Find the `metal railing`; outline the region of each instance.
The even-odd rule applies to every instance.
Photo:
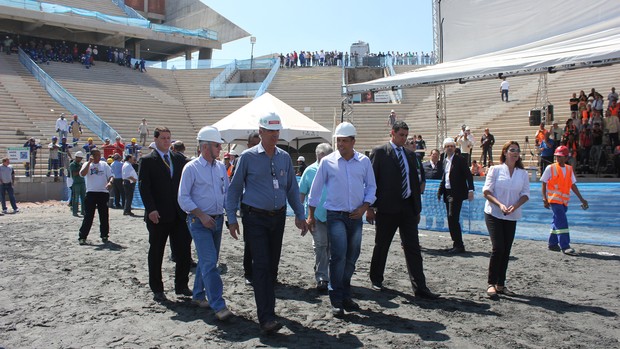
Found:
[[[270,71],[265,79],[254,96],[254,98],[257,98],[264,94],[271,83],[273,79],[277,73],[280,67],[278,59],[273,59],[273,65]]]

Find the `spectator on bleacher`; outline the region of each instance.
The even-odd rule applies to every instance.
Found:
[[[607,98],[608,102],[608,109],[609,107],[613,101],[617,102],[619,97],[618,93],[616,93],[615,88],[616,87],[612,87],[611,90],[611,92],[609,93]]]
[[[605,115],[604,122],[604,131],[608,134],[609,140],[609,144],[613,150],[615,146],[619,144],[619,140],[618,133],[620,130],[620,120],[617,116],[613,116],[610,110],[607,110]],[[613,103],[617,104],[615,101]]]
[[[569,153],[568,157],[570,157],[568,161],[574,163],[578,146],[577,148],[578,138],[578,131],[576,126],[574,125],[573,120],[569,118],[566,122],[566,125],[564,129],[564,133],[562,141],[563,145],[567,146]]]
[[[465,127],[457,137],[456,141],[461,151],[462,156],[466,159],[467,167],[471,166],[471,157],[474,145],[475,145],[475,140],[474,136],[471,132],[470,126],[465,126]]]
[[[618,117],[620,113],[620,103],[619,103],[616,101],[612,101],[610,105],[607,110],[610,111],[610,115],[613,116]]]
[[[426,149],[426,144],[424,140],[423,139],[421,134],[418,134],[416,139],[415,142],[415,149],[414,151],[419,160],[420,164],[424,158]]]
[[[392,109],[389,115],[388,114],[388,118],[387,125],[391,128],[393,126],[396,121],[396,115],[395,110]]]
[[[481,165],[480,166],[476,160],[472,160],[472,164],[470,168],[470,172],[472,173],[472,176],[484,176],[484,171]]]
[[[58,143],[58,137],[53,135],[52,141],[48,146],[49,152],[47,177],[50,177],[53,169],[55,181],[58,177],[59,162],[60,163],[59,157],[60,151],[60,147]]]
[[[70,163],[68,172],[73,180],[71,187],[71,204],[73,216],[78,216],[78,204],[81,210],[81,214],[84,215],[85,211],[84,203],[85,201],[86,190],[84,178],[79,174],[80,170],[82,166],[82,160],[84,157],[84,153],[81,151],[77,151],[75,155],[74,160]]]
[[[573,97],[569,99],[570,112],[571,118],[575,119],[577,117],[579,109],[579,98],[577,98],[577,94],[573,92],[572,96]]]
[[[4,40],[3,43],[4,50],[5,50],[7,55],[10,55],[13,43],[13,40],[7,35]]]
[[[64,170],[68,167],[69,163],[69,159],[73,159],[69,149],[73,146],[67,142],[67,138],[63,137],[60,142],[59,145],[60,149],[59,150],[60,174],[61,177],[64,176]]]
[[[598,93],[595,95],[594,100],[592,103],[592,110],[599,113],[597,114],[600,116],[604,115],[603,114],[604,106],[603,96]]]
[[[102,145],[103,159],[105,160],[111,157],[114,153],[116,148],[115,145],[110,143],[110,139],[108,138],[107,138],[103,141],[106,142]]]
[[[133,212],[131,211],[133,198],[138,177],[135,166],[136,158],[129,154],[125,156],[125,160],[123,164],[122,170],[123,186],[124,190],[125,200],[123,215],[127,215],[134,216]]]
[[[592,148],[590,154],[592,160],[595,164],[600,165],[606,165],[607,159],[601,159],[602,152],[603,148],[603,143],[604,133],[601,122],[594,122],[592,129]]]
[[[147,122],[145,118],[143,118],[141,123],[138,128],[140,144],[141,142],[142,146],[145,146],[145,144],[148,132],[148,127]]]
[[[125,193],[123,185],[123,180],[122,173],[123,163],[120,161],[122,156],[116,153],[113,156],[113,161],[110,167],[111,167],[113,179],[114,197],[114,208],[120,209],[125,207]]]
[[[539,147],[540,151],[541,160],[540,161],[540,173],[542,174],[548,165],[552,164],[554,160],[554,153],[556,146],[559,143],[550,138],[550,133],[545,133],[545,137],[538,147]]]
[[[579,146],[577,163],[583,166],[584,169],[588,168],[590,160],[590,154],[592,146],[592,131],[590,126],[586,123],[579,131]]]
[[[507,81],[505,77],[503,77],[500,86],[500,92],[502,101],[509,102],[508,97],[509,90],[510,86],[509,82]]]
[[[24,163],[25,169],[25,177],[29,177],[31,172],[32,170],[32,174],[34,177],[34,173],[36,164],[37,150],[42,148],[41,144],[37,143],[34,137],[30,137],[29,140],[22,146],[29,148],[30,156],[30,161]]]
[[[118,154],[121,158],[121,160],[125,149],[125,145],[122,141],[122,139],[118,134],[115,139],[114,148],[114,154]]]
[[[554,121],[553,124],[549,129],[550,137],[554,142],[555,145],[559,144],[562,138],[563,131],[562,130],[558,125],[558,121]]]
[[[588,121],[589,126],[593,127],[592,126],[596,123],[600,123],[598,124],[603,125],[603,122],[602,115],[598,110],[594,110],[591,117]]]
[[[57,119],[55,124],[56,132],[58,132],[58,138],[61,138],[60,139],[64,137],[66,138],[68,136],[69,126],[68,122],[65,118],[65,114],[61,113],[59,118]]]
[[[483,135],[481,137],[481,143],[480,148],[482,148],[482,155],[481,155],[484,168],[487,167],[487,157],[491,161],[493,161],[492,148],[495,142],[494,136],[490,133],[489,128],[485,128]]]
[[[598,92],[594,89],[596,88],[592,88],[590,93],[587,95],[588,99],[591,97],[594,99],[595,98],[598,96],[602,97],[602,95]]]
[[[69,131],[72,135],[73,146],[76,147],[83,132],[82,131],[81,124],[78,120],[78,116],[74,113],[73,118],[73,119],[69,125]]]
[[[537,131],[535,135],[535,145],[536,147],[540,146],[540,143],[544,140],[546,135],[549,131],[548,132],[545,128],[545,123],[543,123],[541,122]]]
[[[10,164],[10,161],[8,157],[2,158],[2,163],[0,166],[0,178],[2,209],[2,214],[7,214],[8,212],[6,204],[6,194],[8,194],[11,205],[14,213],[20,212],[16,204],[13,187],[15,182],[15,173],[13,168]]]
[[[82,147],[84,150],[85,154],[85,158],[90,158],[90,156],[92,149],[96,148],[96,146],[93,142],[93,138],[89,137],[87,140],[87,143]]]

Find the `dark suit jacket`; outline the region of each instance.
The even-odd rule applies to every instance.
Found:
[[[370,156],[377,186],[376,195],[376,200],[371,206],[376,207],[378,212],[393,213],[401,212],[403,202],[401,184],[401,169],[397,155],[389,142],[387,144],[377,147],[371,152]],[[418,162],[415,153],[408,149],[404,148],[406,160],[409,168],[409,182],[411,190],[411,196],[406,200],[411,200],[415,214],[420,214],[422,206],[421,204],[420,183],[418,176]],[[421,171],[423,182],[425,172]]]
[[[145,221],[148,221],[148,214],[153,211],[157,210],[160,216],[160,221],[165,223],[174,222],[177,218],[185,219],[186,215],[179,205],[177,199],[182,170],[186,163],[185,157],[181,155],[169,152],[170,159],[172,163],[173,171],[173,175],[171,178],[169,170],[163,159],[155,149],[149,154],[140,159],[139,173],[138,174],[140,194],[145,208]]]
[[[466,161],[462,156],[455,154],[453,158],[450,173],[450,183],[453,197],[462,201],[467,199],[469,190],[474,190],[473,178]],[[438,196],[445,195],[445,175],[443,175],[438,191]]]
[[[428,179],[442,179],[443,175],[443,163],[440,159],[437,164],[434,170],[431,165],[431,161],[430,160],[423,163],[423,169],[427,180]]]

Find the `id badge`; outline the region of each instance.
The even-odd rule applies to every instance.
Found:
[[[273,185],[274,189],[279,189],[279,184],[278,180],[274,178],[273,181]]]

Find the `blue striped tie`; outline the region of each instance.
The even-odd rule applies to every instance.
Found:
[[[408,180],[407,173],[403,157],[401,153],[402,151],[402,147],[397,147],[397,155],[398,157],[401,170],[401,191],[402,191],[401,195],[403,199],[407,199],[407,194]]]

